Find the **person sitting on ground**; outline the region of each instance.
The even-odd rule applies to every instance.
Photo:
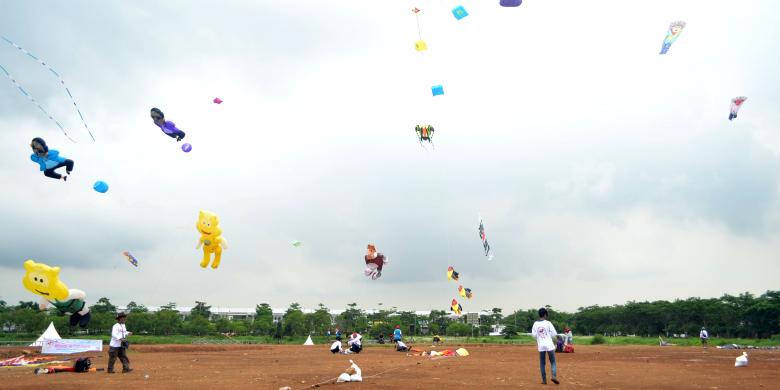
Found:
[[[60,180],[67,181],[68,176],[72,171],[74,167],[74,163],[72,160],[59,156],[59,151],[52,149],[50,150],[43,139],[38,136],[31,141],[31,146],[33,153],[30,157],[32,161],[37,163],[39,165],[40,171],[44,172],[44,176]],[[64,176],[54,171],[62,167],[66,168]]]
[[[676,345],[671,343],[670,343],[664,340],[663,339],[660,335],[659,337],[659,345],[662,346],[671,346]]]
[[[438,344],[442,343],[442,340],[440,336],[438,335],[434,335],[432,341],[434,345],[438,345]]]
[[[347,352],[354,353],[360,353],[362,350],[362,335],[356,332],[353,332],[350,336],[348,342],[349,348]]]
[[[333,342],[330,347],[330,351],[335,354],[336,353],[343,353],[344,351],[342,347],[341,337],[340,334],[336,336],[336,341]]]
[[[384,334],[380,334],[377,341],[380,344],[385,344]]]

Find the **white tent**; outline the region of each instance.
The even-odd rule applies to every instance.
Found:
[[[313,341],[312,340],[310,334],[307,339],[303,345],[314,345]]]
[[[43,340],[57,340],[62,339],[51,321],[50,324],[44,333],[33,343],[29,346],[43,346]]]

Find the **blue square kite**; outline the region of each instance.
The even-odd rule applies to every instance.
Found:
[[[459,5],[452,10],[452,12],[456,19],[460,20],[461,19],[469,15],[468,14],[468,13],[462,5]]]
[[[435,85],[437,86],[433,86],[432,89],[433,96],[442,95],[444,94],[443,87],[442,85]]]

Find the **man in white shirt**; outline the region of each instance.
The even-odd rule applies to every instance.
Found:
[[[548,312],[546,308],[542,308],[538,311],[540,319],[533,324],[531,334],[537,341],[540,360],[540,365],[542,380],[542,384],[547,384],[546,377],[546,369],[545,354],[548,354],[551,365],[552,380],[555,384],[559,384],[557,377],[557,369],[555,355],[555,345],[552,340],[558,335],[552,323],[547,320],[548,316]]]
[[[360,353],[362,350],[362,335],[356,332],[353,332],[350,336],[349,340],[348,341],[348,345],[350,346],[348,351],[354,353]]]
[[[127,373],[132,371],[129,364],[129,360],[126,354],[126,338],[133,333],[126,330],[125,324],[127,316],[123,311],[117,314],[116,318],[118,322],[112,326],[111,339],[109,345],[109,357],[107,373],[114,373],[113,367],[118,356],[123,366],[123,373]]]
[[[702,345],[702,346],[706,347],[707,346],[709,337],[708,334],[707,330],[703,327],[702,326],[700,333],[700,338]]]

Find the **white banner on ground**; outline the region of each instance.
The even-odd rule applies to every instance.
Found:
[[[102,351],[102,340],[70,339],[59,339],[57,340],[43,340],[42,353],[47,354],[67,354],[91,351],[95,351],[99,352]]]

